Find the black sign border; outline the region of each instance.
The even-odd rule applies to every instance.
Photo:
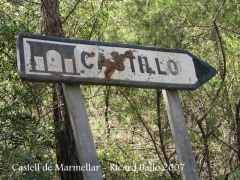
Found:
[[[25,80],[35,82],[39,82],[62,83],[80,84],[97,85],[103,85],[124,86],[128,87],[149,88],[171,89],[188,90],[186,89],[192,90],[197,88],[209,80],[216,75],[216,71],[213,67],[201,60],[197,57],[187,51],[179,49],[173,49],[161,48],[149,46],[143,46],[124,44],[120,44],[105,42],[92,41],[72,39],[62,38],[58,37],[35,35],[31,34],[19,33],[17,41],[18,63],[18,71],[22,79]],[[174,84],[164,83],[144,82],[124,80],[110,80],[91,78],[75,77],[61,76],[57,76],[41,75],[39,76],[25,73],[25,63],[24,54],[23,39],[28,38],[34,39],[68,43],[81,44],[102,46],[115,47],[129,48],[145,50],[157,51],[177,53],[186,54],[192,57],[195,66],[196,74],[198,81],[194,84]],[[200,73],[204,72],[200,69],[198,73],[197,70],[202,67],[208,71],[203,75]]]

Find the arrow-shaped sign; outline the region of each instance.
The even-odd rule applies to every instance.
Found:
[[[53,37],[25,34],[19,34],[17,45],[18,57],[18,69],[22,78],[29,81],[50,82],[60,82],[86,84],[115,85],[121,86],[144,87],[170,89],[195,89],[210,79],[216,74],[216,70],[211,66],[190,53],[186,51],[177,49],[166,49],[154,47],[149,47],[109,43],[92,41],[86,41]]]

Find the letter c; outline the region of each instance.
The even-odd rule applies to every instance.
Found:
[[[94,55],[91,53],[84,51],[81,53],[81,59],[82,63],[87,69],[91,69],[94,65],[95,64],[91,64],[89,65],[86,63],[85,56],[92,57],[96,55],[94,53]]]
[[[12,169],[13,171],[17,171],[19,169],[15,169],[16,166],[18,166],[18,164],[14,164],[13,166],[12,164]]]

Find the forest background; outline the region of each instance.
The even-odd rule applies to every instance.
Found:
[[[149,46],[155,46],[165,48],[177,48],[189,51],[217,69],[217,75],[207,83],[193,91],[179,91],[180,97],[190,136],[199,173],[201,179],[240,179],[240,44],[240,2],[236,0],[203,0],[199,1],[187,0],[91,0],[76,0],[70,1],[60,0],[59,9],[62,25],[66,38],[70,38]],[[62,129],[54,124],[53,116],[56,105],[53,101],[53,89],[51,84],[22,82],[17,72],[16,63],[16,42],[17,36],[20,32],[36,34],[44,34],[42,13],[41,11],[42,1],[34,0],[0,0],[0,126],[0,179],[60,179],[59,172],[54,171],[44,172],[13,171],[12,166],[16,164],[22,165],[38,163],[43,164],[57,164],[55,133]],[[105,179],[180,179],[180,171],[169,169],[162,171],[111,171],[109,167],[115,165],[122,167],[126,166],[153,163],[162,167],[167,164],[178,164],[177,157],[164,104],[162,99],[161,90],[100,86],[86,86],[81,86],[97,150]]]

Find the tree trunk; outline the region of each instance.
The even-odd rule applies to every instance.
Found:
[[[236,141],[237,146],[237,150],[238,164],[239,168],[240,166],[240,99],[239,101],[236,105],[235,108],[236,106],[236,137],[237,135],[236,139],[237,143]]]
[[[53,100],[56,107],[54,111],[55,134],[56,146],[57,163],[59,165],[63,164],[69,166],[80,165],[76,148],[73,133],[71,126],[67,108],[61,84],[55,84],[53,96]],[[45,35],[53,36],[64,37],[64,34],[60,19],[59,8],[59,0],[42,0],[42,12],[44,32]],[[65,179],[70,180],[75,179],[79,180],[83,179],[82,172],[80,171],[60,171],[60,175],[61,179]]]

